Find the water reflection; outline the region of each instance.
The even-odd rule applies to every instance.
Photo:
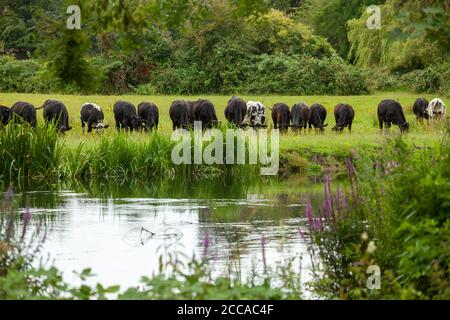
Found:
[[[159,269],[159,254],[167,250],[177,250],[186,255],[199,257],[207,253],[216,274],[224,273],[245,274],[262,267],[262,252],[261,239],[266,239],[264,249],[267,262],[274,266],[291,257],[301,257],[303,266],[298,268],[306,282],[308,278],[309,258],[304,241],[299,235],[299,228],[307,234],[304,216],[305,193],[315,201],[320,201],[322,186],[312,185],[305,179],[282,181],[265,179],[257,181],[219,181],[194,183],[159,181],[146,182],[136,181],[119,183],[101,182],[60,185],[49,191],[36,188],[17,194],[16,199],[22,208],[30,208],[34,217],[46,217],[49,228],[48,238],[44,245],[43,251],[54,259],[54,264],[62,270],[67,281],[76,282],[72,272],[90,267],[97,276],[92,282],[101,282],[107,285],[118,284],[124,287],[137,285],[141,276],[150,275]],[[166,248],[167,241],[175,241],[177,247]]]

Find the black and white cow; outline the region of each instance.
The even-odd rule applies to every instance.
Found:
[[[272,119],[274,123],[274,129],[278,129],[282,132],[287,132],[289,127],[290,121],[290,111],[289,106],[283,103],[278,103],[273,106],[272,111]]]
[[[310,108],[304,103],[298,103],[293,106],[291,110],[291,120],[293,131],[296,132],[299,130],[305,129],[306,131],[310,116],[311,115]]]
[[[11,109],[5,106],[0,105],[0,124],[4,126],[6,126],[8,123],[10,119],[11,113]]]
[[[244,123],[245,124],[251,127],[255,128],[259,128],[266,127],[265,123],[266,121],[265,111],[265,107],[261,102],[249,101],[247,104],[247,112]]]
[[[24,122],[29,123],[32,127],[36,127],[37,123],[36,112],[36,108],[31,104],[27,102],[19,101],[14,104],[11,108],[11,117],[13,117],[16,122]]]
[[[113,109],[116,123],[116,127],[119,132],[122,128],[126,131],[130,130],[131,132],[135,130],[139,131],[143,128],[143,123],[142,118],[137,115],[136,109],[134,105],[128,102],[120,101],[115,104]]]
[[[323,105],[319,104],[313,104],[310,109],[311,114],[310,116],[309,123],[309,127],[310,131],[313,127],[321,132],[325,132],[325,127],[329,126],[325,122],[327,115],[327,111],[325,107]]]
[[[44,102],[43,109],[43,116],[44,120],[48,123],[54,123],[59,131],[63,133],[72,129],[72,128],[69,124],[69,115],[67,109],[64,104],[60,101],[54,100],[48,100]]]
[[[138,105],[138,116],[142,118],[143,119],[144,129],[146,132],[150,131],[154,129],[158,130],[159,120],[159,112],[158,108],[155,104],[151,103],[143,102]]]
[[[188,102],[181,100],[175,100],[171,105],[169,109],[169,114],[173,124],[173,128],[174,132],[177,129],[182,129],[189,130],[190,124],[190,119],[189,106]]]
[[[109,125],[106,125],[103,123],[104,119],[104,114],[101,107],[94,103],[86,103],[81,106],[80,116],[82,127],[83,133],[85,130],[86,123],[88,128],[87,133],[91,133],[94,128],[98,132],[103,129],[109,128]]]
[[[246,115],[247,111],[247,105],[243,99],[234,96],[230,99],[224,112],[225,116],[228,121],[228,122],[233,124],[237,127],[242,127],[244,119]]]
[[[430,102],[428,107],[427,109],[427,113],[430,119],[436,119],[441,120],[439,119],[444,119],[446,114],[446,107],[444,103],[441,99],[437,98],[435,98]]]
[[[417,121],[422,122],[424,118],[425,119],[428,120],[429,118],[429,116],[427,111],[429,104],[429,103],[426,99],[422,98],[420,98],[416,100],[413,106],[413,111],[416,116]]]
[[[331,130],[338,132],[342,132],[345,127],[348,127],[350,134],[351,132],[352,126],[355,115],[355,114],[354,110],[352,106],[347,104],[339,104],[335,107],[334,112],[336,124],[336,126]]]
[[[400,103],[394,100],[383,100],[378,107],[378,115],[380,130],[383,131],[383,124],[388,130],[392,124],[399,126],[401,132],[409,131],[409,125],[407,122],[403,112],[403,109]]]

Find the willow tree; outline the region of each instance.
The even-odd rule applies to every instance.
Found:
[[[368,29],[367,24],[370,14],[366,12],[358,19],[353,19],[348,22],[348,27],[349,31],[348,36],[351,43],[350,55],[354,57],[357,64],[366,67],[384,67],[394,71],[406,72],[417,69],[422,69],[428,66],[441,62],[448,61],[448,52],[442,48],[437,41],[424,32],[420,33],[411,28],[411,22],[412,16],[421,16],[421,12],[431,5],[439,6],[440,1],[428,1],[411,0],[407,1],[395,0],[388,0],[384,5],[380,6],[381,12],[381,29]],[[403,17],[406,15],[410,18],[408,20]]]

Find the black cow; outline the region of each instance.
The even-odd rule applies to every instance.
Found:
[[[0,105],[0,124],[4,126],[6,126],[8,123],[10,119],[11,113],[11,109],[5,106]]]
[[[416,116],[416,118],[418,122],[422,122],[423,120],[424,119],[429,120],[429,116],[427,111],[429,104],[429,103],[426,99],[422,98],[420,98],[416,100],[413,106],[413,111]]]
[[[310,109],[309,129],[311,130],[313,126],[316,130],[320,130],[320,132],[324,132],[324,128],[328,126],[328,124],[324,124],[327,116],[327,112],[325,107],[323,105],[317,104],[313,104]]]
[[[294,105],[291,110],[291,119],[292,127],[295,132],[299,130],[305,129],[306,131],[310,116],[311,114],[310,109],[307,105],[303,103],[299,103]]]
[[[194,103],[192,107],[194,121],[198,121],[202,123],[202,129],[210,129],[214,126],[218,124],[218,119],[216,113],[215,108],[211,101],[201,99]]]
[[[37,123],[36,112],[37,109],[31,104],[26,102],[20,101],[14,104],[11,108],[11,116],[15,118],[15,121],[24,122],[29,123],[32,127],[36,127]]]
[[[350,134],[351,132],[352,126],[355,115],[355,114],[354,110],[352,106],[347,104],[339,104],[335,107],[334,112],[336,122],[336,126],[331,130],[338,132],[342,132],[346,126],[347,127],[348,127]]]
[[[180,129],[184,129],[189,130],[190,124],[189,110],[189,106],[187,102],[181,100],[177,100],[172,103],[172,104],[169,109],[170,118],[171,118],[173,125],[173,130]]]
[[[67,109],[64,104],[60,101],[54,100],[48,100],[44,102],[43,109],[43,116],[44,120],[48,123],[54,123],[59,131],[63,133],[72,129],[69,124],[69,115]]]
[[[159,120],[159,111],[156,105],[152,103],[149,103],[143,102],[138,105],[138,116],[142,118],[143,120],[144,128],[146,132],[150,131],[154,129],[158,130]]]
[[[224,112],[226,119],[231,123],[238,127],[242,127],[244,118],[245,118],[247,111],[247,105],[245,101],[240,98],[234,96],[230,99]]]
[[[405,131],[409,130],[409,125],[406,121],[401,104],[394,100],[383,100],[378,107],[378,115],[380,130],[383,131],[383,123],[388,130],[392,124],[399,126],[401,132],[405,132]]]
[[[99,130],[109,128],[109,125],[106,125],[103,123],[104,119],[104,114],[100,106],[96,104],[92,103],[86,103],[81,107],[80,116],[83,131],[83,133],[87,122],[88,133],[91,133],[93,129]]]
[[[290,122],[290,113],[289,106],[283,103],[278,103],[273,106],[272,111],[272,117],[274,124],[275,129],[280,129],[281,132],[285,132],[288,130]]]
[[[143,125],[142,118],[137,115],[136,109],[134,105],[128,102],[122,101],[118,101],[114,106],[113,110],[115,118],[117,131],[118,130],[119,132],[122,128],[126,131],[130,130],[131,132],[135,130],[138,131],[142,129]]]

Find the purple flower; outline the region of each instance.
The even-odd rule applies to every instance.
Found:
[[[302,232],[301,228],[298,228],[298,230],[299,234],[302,239],[302,240],[306,242],[306,238],[303,231]]]
[[[312,227],[313,223],[313,221],[312,214],[313,216],[312,210],[312,206],[311,201],[309,197],[307,197],[306,206],[306,217],[308,221],[309,226]]]
[[[14,193],[13,192],[12,184],[11,186],[10,184],[6,192],[4,197],[5,201],[11,201],[13,197]]]
[[[208,254],[208,250],[210,245],[210,240],[208,232],[207,231],[204,239],[203,242],[203,246],[204,252],[203,250],[203,255],[205,258]]]
[[[27,229],[27,227],[30,221],[31,217],[31,213],[29,209],[30,208],[26,208],[24,213],[23,216],[23,225],[22,234],[22,238],[24,237]]]
[[[314,230],[322,230],[323,228],[322,222],[320,218],[314,218],[313,227]]]
[[[261,236],[262,257],[264,268],[265,272],[267,270],[266,255],[265,249],[266,247],[267,242],[268,242],[266,237],[265,237],[263,233]]]

